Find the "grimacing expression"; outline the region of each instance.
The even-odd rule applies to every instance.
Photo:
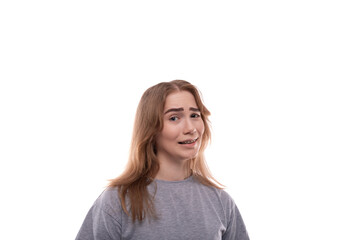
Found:
[[[159,159],[166,159],[172,161],[178,161],[187,160],[195,157],[200,149],[202,136],[204,132],[204,123],[194,97],[189,91],[178,91],[168,95],[165,102],[163,117],[163,128],[156,138],[157,155]]]

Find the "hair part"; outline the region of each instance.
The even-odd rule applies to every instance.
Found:
[[[192,94],[199,109],[204,123],[204,131],[198,154],[193,158],[188,160],[189,170],[193,173],[193,177],[204,185],[211,186],[221,189],[224,186],[218,182],[212,175],[205,161],[204,152],[211,139],[210,121],[209,120],[210,112],[203,103],[201,94],[197,88],[189,82],[182,80],[175,80],[168,82],[162,82],[147,89],[143,94],[138,105],[135,118],[128,162],[124,171],[120,176],[114,179],[110,180],[109,187],[118,187],[118,192],[122,207],[125,213],[132,216],[133,221],[137,220],[141,221],[148,215],[157,218],[153,201],[155,196],[151,196],[147,190],[147,186],[151,183],[160,169],[160,165],[156,156],[156,135],[163,129],[163,116],[164,108],[167,96],[172,93],[178,91],[187,91]],[[128,200],[130,210],[125,206]]]

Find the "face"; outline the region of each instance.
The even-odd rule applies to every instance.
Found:
[[[175,92],[167,96],[164,109],[163,118],[164,123],[163,128],[156,138],[157,155],[159,160],[164,159],[172,161],[181,161],[190,159],[196,156],[200,148],[202,136],[204,132],[204,124],[199,110],[194,97],[190,92],[184,91]]]

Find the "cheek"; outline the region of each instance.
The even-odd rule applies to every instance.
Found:
[[[199,121],[197,128],[200,133],[203,134],[205,129],[205,126],[203,121]]]
[[[163,139],[172,140],[177,138],[179,134],[178,133],[178,128],[176,126],[164,125],[164,127],[161,133],[162,140]]]

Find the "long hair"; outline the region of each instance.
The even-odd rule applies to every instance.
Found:
[[[137,108],[134,124],[133,133],[130,149],[128,163],[123,173],[117,178],[110,180],[109,187],[118,187],[118,192],[124,212],[128,215],[130,214],[127,208],[126,200],[129,201],[130,210],[133,221],[137,220],[142,221],[148,213],[151,216],[156,217],[156,212],[154,207],[153,198],[147,190],[147,186],[152,182],[159,170],[160,166],[156,154],[156,146],[155,137],[163,129],[163,115],[166,98],[170,94],[177,91],[187,91],[192,94],[199,109],[204,123],[204,131],[198,154],[193,158],[188,160],[189,169],[192,173],[194,178],[203,184],[208,186],[212,186],[220,189],[223,185],[218,182],[212,175],[206,163],[204,156],[204,151],[211,138],[210,124],[209,120],[210,112],[204,105],[200,94],[196,87],[187,81],[181,80],[175,80],[168,82],[162,82],[147,89],[142,96]]]

